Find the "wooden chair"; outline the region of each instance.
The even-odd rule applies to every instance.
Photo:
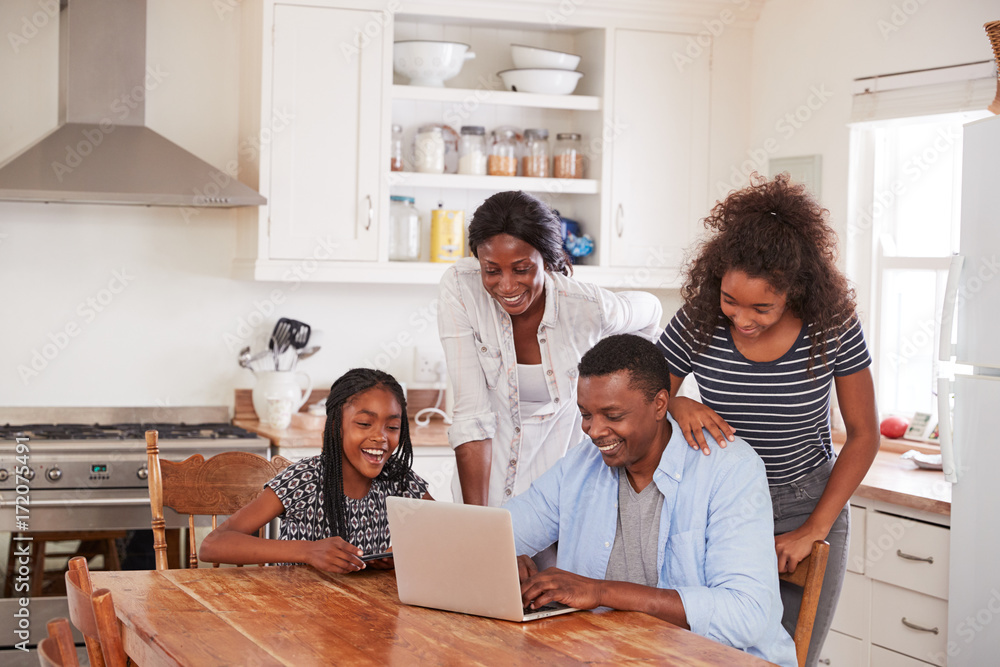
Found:
[[[262,491],[265,484],[292,463],[279,455],[270,460],[249,452],[224,452],[207,459],[197,454],[179,463],[159,459],[157,430],[146,431],[148,479],[151,507],[156,570],[168,569],[163,507],[168,507],[179,513],[188,515],[189,557],[188,567],[197,569],[198,563],[194,525],[194,515],[212,515],[212,529],[217,528],[217,517],[231,515],[255,499]],[[262,526],[260,536],[265,534]]]
[[[803,593],[793,639],[799,667],[803,667],[807,657],[828,558],[830,545],[825,540],[814,541],[811,553],[797,565],[794,573],[779,573],[780,579],[803,588]]]
[[[126,667],[127,659],[123,646],[121,634],[110,591],[106,589],[93,590],[86,558],[76,557],[69,562],[69,569],[65,574],[70,620],[84,636],[89,660],[92,667]]]
[[[14,568],[18,560],[14,550],[21,539],[30,540],[32,571],[30,597],[41,597],[45,595],[62,595],[65,567],[61,565],[56,570],[45,570],[46,558],[69,559],[78,556],[86,557],[89,561],[99,555],[103,557],[103,570],[121,570],[116,541],[126,537],[126,531],[74,531],[13,533],[8,549],[7,572],[4,588],[3,597],[13,597]],[[77,546],[69,550],[48,550],[47,544],[76,542]],[[64,549],[68,547],[64,544],[59,544]]]
[[[41,667],[80,667],[69,621],[65,618],[60,617],[51,620],[47,623],[48,637],[39,642],[37,653]]]

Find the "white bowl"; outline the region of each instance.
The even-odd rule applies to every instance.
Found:
[[[393,62],[394,71],[408,78],[410,85],[436,87],[443,87],[445,80],[452,78],[460,72],[465,61],[475,57],[468,44],[444,41],[416,40],[403,40],[394,43]]]
[[[514,69],[497,72],[507,90],[511,91],[563,95],[571,94],[575,89],[583,73],[560,69]]]
[[[511,49],[512,58],[515,68],[526,69],[552,69],[575,70],[580,63],[581,57],[573,54],[524,45],[512,44]]]

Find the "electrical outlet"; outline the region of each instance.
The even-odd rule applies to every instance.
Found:
[[[417,348],[414,355],[414,384],[426,385],[444,385],[446,373],[445,362],[440,354],[432,354],[425,350]]]

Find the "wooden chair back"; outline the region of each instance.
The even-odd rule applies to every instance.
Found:
[[[150,496],[156,570],[168,570],[166,534],[163,508],[168,507],[179,513],[188,515],[189,568],[198,568],[198,562],[195,535],[195,515],[210,515],[212,528],[217,528],[217,517],[231,515],[258,497],[267,482],[281,472],[293,462],[279,455],[270,460],[249,452],[224,452],[207,459],[200,455],[194,455],[180,463],[159,459],[158,431],[146,431],[148,483]],[[263,537],[263,526],[259,534]]]
[[[69,570],[65,573],[70,620],[84,636],[91,667],[126,667],[127,661],[111,594],[108,589],[93,590],[86,559],[82,557],[75,557],[69,561]]]
[[[803,588],[803,594],[793,639],[799,667],[803,667],[806,662],[828,558],[830,545],[825,540],[814,541],[811,553],[797,565],[794,573],[779,573],[780,579]]]
[[[47,625],[48,636],[39,643],[37,653],[41,667],[80,667],[69,621],[61,617],[50,620]]]

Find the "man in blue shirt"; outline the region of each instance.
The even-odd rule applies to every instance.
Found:
[[[797,665],[793,641],[781,625],[782,608],[779,593],[770,496],[763,463],[749,445],[738,438],[724,449],[714,447],[710,457],[690,447],[667,411],[670,380],[667,362],[652,342],[627,333],[603,339],[584,355],[579,365],[578,397],[583,429],[589,437],[533,483],[529,490],[505,504],[512,517],[517,554],[535,554],[558,540],[557,567],[538,572],[528,555],[519,556],[523,601],[536,607],[555,601],[585,610],[601,606],[646,612],[704,636],[784,666]]]

